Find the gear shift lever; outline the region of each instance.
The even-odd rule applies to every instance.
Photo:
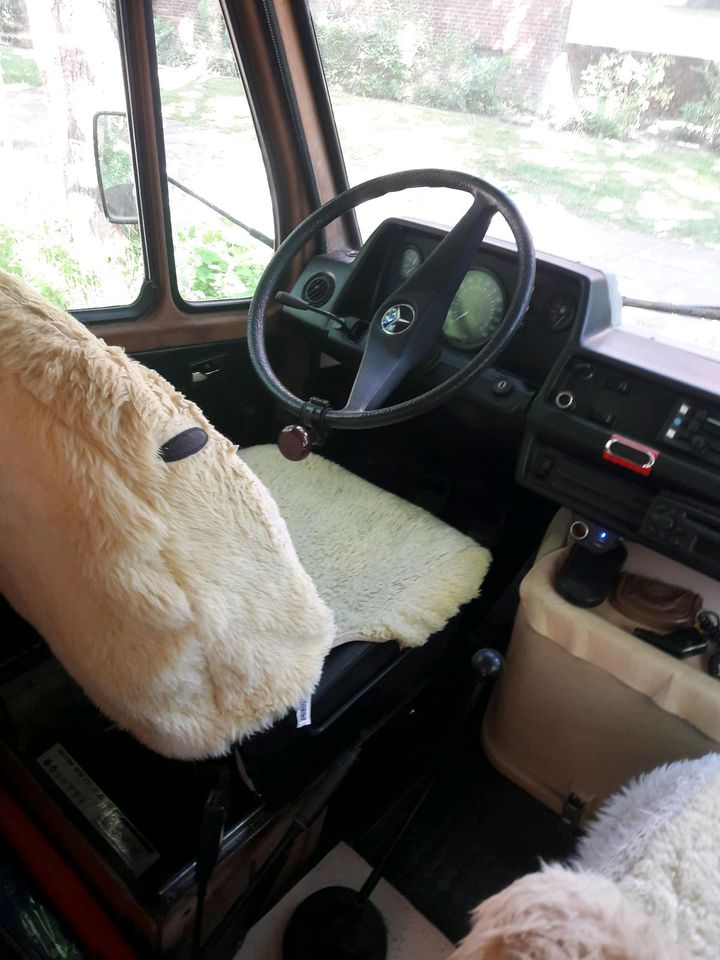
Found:
[[[435,784],[455,757],[453,751],[446,751],[424,779],[424,786],[417,802],[359,891],[339,886],[321,889],[300,904],[291,918],[285,932],[283,947],[283,960],[384,960],[387,954],[387,931],[381,913],[369,899],[381,878],[390,857],[420,810]],[[480,718],[486,709],[490,694],[502,671],[503,658],[497,651],[484,647],[473,655],[471,662],[475,683],[455,733],[454,742],[458,743],[473,721]]]

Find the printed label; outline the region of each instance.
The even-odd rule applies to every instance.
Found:
[[[297,727],[299,728],[307,726],[311,724],[311,698],[305,698],[300,704],[297,709]]]
[[[112,801],[60,744],[55,744],[36,760],[45,772],[105,839],[109,842],[135,874],[140,874],[159,858],[160,854],[155,850]]]

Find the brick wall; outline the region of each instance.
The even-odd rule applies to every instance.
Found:
[[[471,42],[479,53],[494,56],[506,56],[511,62],[507,93],[533,106],[542,92],[545,80],[558,55],[564,51],[572,0],[433,0],[315,0],[311,0],[311,8],[316,16],[324,14],[337,15],[345,13],[354,17],[378,18],[387,7],[396,9],[411,22],[414,12],[425,20],[435,36],[464,43]]]

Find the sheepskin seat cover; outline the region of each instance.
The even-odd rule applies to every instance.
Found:
[[[613,881],[634,904],[663,925],[672,940],[680,945],[687,956],[699,960],[715,960],[720,954],[720,760],[720,754],[712,753],[700,758],[669,763],[642,775],[610,798],[601,808],[579,845],[574,868],[593,871]]]
[[[151,748],[173,757],[192,758],[221,753],[234,741],[267,726],[314,689],[334,635],[333,616],[301,564],[272,496],[237,455],[235,446],[213,429],[198,409],[158,375],[103,342],[68,314],[48,304],[16,277],[0,275],[0,592],[41,633],[64,666],[106,714]],[[209,441],[199,452],[175,462],[163,462],[158,451],[170,439],[193,426],[206,432]]]
[[[18,278],[0,274],[0,498],[0,592],[45,638],[64,666],[106,714],[150,747],[171,757],[194,758],[221,753],[233,742],[267,727],[314,690],[331,645],[359,637],[420,645],[477,594],[489,564],[489,552],[429,514],[314,455],[302,464],[289,464],[272,445],[252,448],[241,453],[160,376],[105,344],[72,317],[39,298]],[[207,434],[206,445],[169,463],[159,451],[192,427]]]
[[[568,865],[555,864],[523,877],[502,892],[482,903],[473,914],[473,928],[451,960],[715,960],[720,954],[720,754],[710,754],[702,758],[664,765],[632,781],[603,805],[580,842],[577,854]]]
[[[380,641],[394,639],[404,646],[421,645],[477,594],[491,561],[489,551],[421,508],[376,487],[321,456],[313,455],[298,464],[285,459],[274,444],[241,450],[241,457],[270,489],[287,524],[303,567],[311,573],[321,596],[335,614],[337,644],[360,637]]]

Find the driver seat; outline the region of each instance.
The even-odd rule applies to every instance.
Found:
[[[405,703],[441,662],[460,625],[459,609],[477,595],[490,563],[490,552],[423,509],[364,480],[316,453],[298,463],[285,459],[274,444],[241,450],[239,455],[270,490],[286,523],[301,562],[313,579],[323,600],[334,613],[335,631],[332,648],[324,661],[321,678],[304,714],[293,711],[267,731],[244,742],[241,755],[254,784],[265,795],[281,796],[297,788],[329,762],[343,742],[375,727]]]
[[[310,729],[327,744],[351,731],[367,730],[416,686],[442,655],[450,635],[445,626],[478,592],[490,562],[487,550],[433,516],[315,454],[299,465],[284,460],[273,445],[238,451],[208,423],[199,410],[156,374],[103,342],[70,315],[42,300],[19,278],[0,274],[0,499],[0,592],[42,635],[60,661],[104,713],[160,754],[188,759],[220,754],[242,740],[250,767],[281,750],[286,760],[293,737],[302,737],[293,710],[316,690]],[[311,763],[312,737],[304,736],[283,777]]]

